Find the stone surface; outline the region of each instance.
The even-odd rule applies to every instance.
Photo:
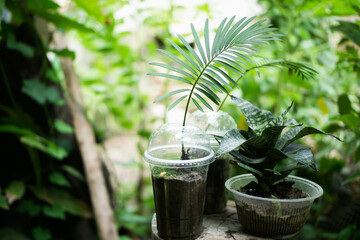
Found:
[[[265,240],[265,238],[261,238],[246,234],[242,232],[242,228],[239,222],[238,222],[235,204],[233,201],[228,201],[227,208],[223,213],[208,215],[204,215],[203,224],[203,232],[197,240]],[[156,219],[155,213],[152,222],[152,239],[155,240],[163,240],[157,236],[157,232]]]

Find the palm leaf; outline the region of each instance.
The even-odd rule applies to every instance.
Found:
[[[164,99],[173,95],[183,92],[189,91],[189,89],[177,89],[179,90],[175,90],[168,93],[156,99],[154,102],[155,103]]]
[[[169,106],[168,111],[169,111],[179,103],[185,98],[189,96],[187,95],[185,95],[179,98],[173,103]]]
[[[267,24],[263,24],[264,19],[253,23],[254,18],[244,18],[234,23],[235,16],[228,20],[225,18],[219,26],[211,45],[209,25],[209,21],[205,20],[204,33],[204,45],[202,45],[198,34],[194,26],[191,23],[191,30],[198,52],[198,54],[182,36],[178,35],[179,39],[183,46],[178,45],[173,41],[169,40],[170,43],[178,53],[181,59],[173,54],[163,50],[158,50],[180,66],[177,67],[171,64],[153,63],[152,64],[176,73],[177,74],[161,73],[150,73],[150,75],[173,79],[187,83],[191,82],[192,86],[188,88],[190,92],[187,96],[187,100],[184,117],[183,126],[185,124],[188,107],[191,100],[199,110],[203,110],[201,105],[211,109],[210,104],[206,101],[210,100],[216,104],[220,102],[218,97],[215,97],[217,92],[228,94],[232,89],[232,85],[236,85],[234,80],[230,77],[228,71],[232,71],[241,77],[249,66],[249,54],[256,50],[256,46],[276,39],[280,35],[268,33],[273,29]],[[171,105],[169,109],[173,107],[178,103],[186,98],[183,96]],[[165,95],[160,99],[162,100],[174,94]],[[197,90],[203,95],[195,94]],[[195,95],[196,99],[192,97]]]
[[[274,59],[257,56],[256,56],[252,58],[252,62],[254,63],[251,67],[247,69],[247,72],[256,69],[267,67],[284,67],[288,69],[291,73],[294,73],[302,79],[307,80],[315,78],[318,72],[313,68],[309,65],[304,63],[289,61],[281,59]]]
[[[246,68],[244,72],[235,82],[231,81],[232,85],[231,87],[237,86],[240,79],[245,75],[252,70],[256,70],[260,78],[260,73],[258,69],[268,67],[281,67],[288,68],[289,72],[294,73],[303,80],[307,80],[315,78],[317,74],[317,71],[309,65],[302,63],[289,61],[280,59],[276,59],[266,58],[259,56],[252,56],[251,59],[247,56],[240,56],[243,55],[239,52],[234,52],[230,50],[228,52],[232,54],[238,54],[240,59],[241,58],[247,61],[243,63],[246,67],[246,62],[250,65]],[[222,101],[218,110],[220,110],[230,93],[226,93],[226,94]],[[241,48],[243,52],[247,52],[249,55],[253,51],[248,51],[242,48],[236,47],[240,50]]]

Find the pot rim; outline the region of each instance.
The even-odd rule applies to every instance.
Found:
[[[247,178],[255,179],[255,177],[251,174],[241,174],[243,175],[238,175],[231,178],[226,181],[225,184],[226,188],[235,195],[256,200],[271,202],[288,202],[286,203],[292,202],[296,203],[297,202],[312,201],[319,197],[323,195],[323,190],[321,186],[314,182],[307,179],[291,175],[290,175],[284,179],[288,180],[291,180],[300,183],[304,184],[314,189],[316,189],[317,193],[312,196],[306,197],[307,198],[289,199],[277,199],[260,197],[247,194],[239,192],[231,188],[232,184],[240,179]]]
[[[176,145],[167,145],[165,146],[160,146],[152,148],[149,152],[149,150],[145,150],[143,159],[148,163],[152,165],[163,167],[172,168],[181,168],[196,167],[203,166],[207,165],[211,163],[215,160],[215,155],[214,151],[208,148],[200,146],[191,146],[187,145],[184,147],[190,147],[200,149],[205,151],[208,152],[208,155],[204,157],[200,158],[193,159],[187,160],[179,160],[165,159],[152,156],[151,153],[158,150],[172,148],[178,148],[182,146]]]

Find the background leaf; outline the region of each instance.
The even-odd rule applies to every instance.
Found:
[[[55,205],[46,205],[45,207],[44,205],[43,211],[44,215],[48,216],[52,218],[64,220],[66,219],[66,216],[64,210],[59,207]]]
[[[31,186],[30,188],[33,193],[40,199],[50,204],[59,206],[63,210],[74,215],[80,216],[86,218],[92,217],[92,211],[90,207],[84,202],[78,199],[73,196],[68,192],[59,188],[51,187],[43,188],[45,187],[37,187]]]
[[[74,132],[74,131],[73,127],[63,121],[59,119],[56,119],[54,123],[54,126],[59,132],[67,134],[73,134]]]
[[[62,169],[69,174],[70,174],[75,177],[82,181],[85,181],[85,178],[78,170],[71,166],[67,165],[62,165],[61,168]]]
[[[0,208],[7,210],[9,210],[9,207],[6,199],[4,195],[3,194],[1,186],[0,189]]]
[[[5,193],[6,197],[7,198],[9,203],[11,204],[15,201],[22,198],[25,193],[26,187],[23,181],[12,181],[9,186],[5,189]]]
[[[347,94],[343,94],[338,97],[338,109],[340,114],[343,115],[348,114],[350,113],[352,109],[350,100]]]
[[[20,139],[21,142],[29,146],[44,152],[57,159],[60,160],[64,159],[68,154],[63,148],[57,147],[54,143],[39,136],[22,136]]]
[[[71,187],[70,183],[69,182],[65,177],[64,175],[59,172],[55,171],[49,174],[49,178],[50,182],[51,182],[57,185],[67,187]]]
[[[29,238],[22,233],[12,228],[6,227],[0,229],[0,239],[3,240],[30,240]]]
[[[41,226],[39,226],[35,227],[32,231],[32,234],[35,240],[50,240],[52,237],[52,235],[49,229],[42,228]]]

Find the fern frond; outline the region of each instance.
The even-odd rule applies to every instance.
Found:
[[[191,100],[199,110],[203,110],[202,105],[212,110],[208,100],[219,106],[220,100],[216,93],[224,93],[228,94],[237,83],[229,76],[229,70],[240,76],[244,75],[247,69],[254,66],[250,60],[258,45],[266,43],[269,41],[278,39],[280,35],[276,34],[269,34],[274,29],[268,24],[264,24],[264,20],[253,22],[255,17],[249,18],[243,18],[234,23],[235,15],[228,20],[225,18],[218,27],[214,38],[211,43],[209,31],[209,20],[205,20],[204,31],[204,44],[202,44],[194,26],[191,23],[191,31],[197,48],[198,54],[181,35],[177,35],[184,46],[180,46],[169,39],[170,44],[175,48],[183,60],[176,56],[164,50],[158,50],[163,54],[180,65],[180,67],[161,63],[152,63],[152,64],[177,74],[159,73],[150,73],[149,75],[157,76],[174,79],[192,85],[187,89],[182,89],[163,95],[155,101],[159,101],[171,96],[187,91],[190,93],[177,99],[169,108],[170,109],[186,98],[187,100],[184,116],[183,125],[185,125],[187,112]]]

